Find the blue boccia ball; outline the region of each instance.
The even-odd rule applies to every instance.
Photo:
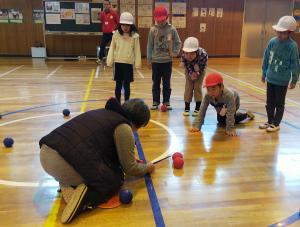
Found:
[[[64,109],[62,112],[64,116],[69,116],[70,114],[70,110],[68,109]]]
[[[3,141],[4,146],[8,148],[12,147],[14,143],[14,140],[11,138],[10,137],[6,137]]]
[[[128,204],[132,201],[133,195],[131,191],[127,189],[122,189],[121,191],[120,189],[119,196],[119,200],[122,201],[120,202],[124,204]]]

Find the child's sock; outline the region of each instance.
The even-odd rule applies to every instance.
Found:
[[[199,102],[196,102],[195,110],[199,111],[201,105],[201,101],[197,101]]]
[[[190,103],[189,102],[185,102],[185,111],[190,111]]]

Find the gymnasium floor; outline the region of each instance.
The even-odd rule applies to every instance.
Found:
[[[173,66],[171,103],[175,109],[167,113],[151,111],[151,121],[147,127],[139,131],[139,137],[146,160],[153,160],[162,155],[178,151],[184,154],[185,164],[183,170],[174,170],[170,159],[159,163],[151,177],[153,187],[148,194],[147,187],[151,189],[151,181],[145,182],[144,178],[129,178],[124,187],[132,190],[134,195],[133,203],[113,209],[98,209],[81,215],[68,226],[206,226],[247,226],[251,227],[262,226],[288,226],[300,226],[299,214],[300,202],[300,151],[299,147],[300,125],[299,101],[300,87],[288,91],[285,115],[279,132],[269,133],[258,129],[258,125],[266,120],[265,107],[265,85],[261,83],[261,59],[217,58],[210,58],[207,72],[217,71],[223,73],[226,86],[239,92],[241,99],[241,110],[251,109],[256,115],[255,120],[237,126],[238,137],[231,138],[224,135],[224,128],[217,128],[215,111],[210,107],[201,133],[191,133],[187,131],[194,117],[182,117],[183,107],[184,78],[183,70],[178,67],[178,60],[175,60]],[[71,110],[71,118],[82,112],[103,107],[108,97],[114,96],[114,85],[111,69],[99,67],[92,61],[33,60],[29,58],[0,58],[0,112],[3,116],[0,120],[0,140],[10,135],[15,141],[13,148],[9,149],[0,144],[0,226],[63,226],[60,222],[60,215],[65,205],[57,193],[57,183],[42,170],[39,161],[39,151],[38,142],[40,138],[69,119],[62,116],[62,109],[67,108]],[[143,98],[148,104],[152,105],[151,84],[151,71],[145,67],[135,73],[135,80],[132,84],[131,97]]]

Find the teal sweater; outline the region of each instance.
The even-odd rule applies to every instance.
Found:
[[[279,41],[277,37],[273,37],[269,42],[264,54],[262,69],[263,71],[263,77],[267,79],[265,80],[269,83],[282,86],[287,86],[291,80],[291,84],[296,84],[298,80],[299,76],[299,59],[298,48],[296,42],[290,38],[285,41]]]

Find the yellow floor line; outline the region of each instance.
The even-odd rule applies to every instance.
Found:
[[[53,205],[43,226],[46,227],[51,227],[55,226],[56,221],[58,212],[60,207],[61,199],[61,197],[56,197],[58,198],[55,198]],[[81,113],[85,112],[86,106],[86,101],[88,100],[94,76],[95,72],[94,68],[91,73],[85,96],[84,98],[84,102],[82,103],[80,111]]]

